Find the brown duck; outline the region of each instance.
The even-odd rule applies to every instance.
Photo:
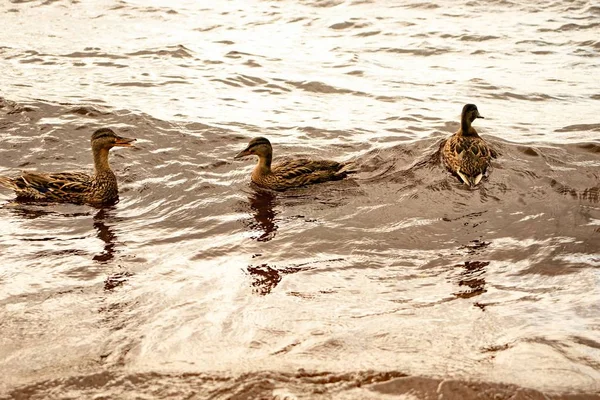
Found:
[[[329,181],[344,179],[351,171],[347,170],[348,164],[334,161],[324,160],[313,160],[302,158],[281,161],[272,165],[273,150],[270,141],[263,137],[258,137],[251,140],[247,147],[235,156],[234,159],[239,159],[247,156],[254,155],[258,156],[258,162],[252,173],[251,178],[252,182],[261,187],[280,191],[292,188]]]
[[[0,184],[15,191],[18,200],[79,203],[102,204],[115,203],[118,199],[118,187],[116,178],[110,167],[108,160],[109,150],[113,147],[130,147],[134,139],[117,136],[114,131],[108,128],[102,128],[95,131],[91,137],[91,145],[94,161],[95,171],[93,175],[76,172],[50,173],[23,172],[20,177],[12,178],[0,176]]]
[[[478,184],[485,173],[493,156],[493,152],[487,144],[478,134],[471,124],[476,118],[485,118],[480,115],[476,105],[472,104],[466,104],[463,108],[461,115],[461,125],[459,130],[452,136],[446,140],[442,150],[442,157],[448,169],[457,175],[463,182],[469,186],[474,186]]]

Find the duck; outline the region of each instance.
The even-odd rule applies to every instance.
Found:
[[[44,202],[58,202],[82,204],[115,204],[118,200],[118,186],[116,177],[110,167],[108,159],[110,149],[114,147],[131,147],[135,139],[118,136],[111,128],[99,128],[91,136],[91,146],[95,170],[93,175],[77,172],[42,173],[23,171],[20,176],[12,178],[10,177],[0,176],[0,185],[13,190],[18,200]]]
[[[493,151],[472,126],[473,121],[478,118],[484,119],[475,104],[465,104],[462,110],[461,117],[461,124],[459,129],[456,133],[446,140],[443,146],[441,154],[445,164],[448,169],[459,177],[460,180],[469,187],[473,187],[479,184],[487,169],[494,154]]]
[[[260,187],[277,191],[283,191],[289,189],[330,181],[340,180],[346,178],[348,174],[355,172],[348,169],[349,164],[330,160],[313,160],[305,158],[286,159],[272,165],[273,151],[270,141],[264,137],[256,137],[251,140],[245,149],[237,154],[234,159],[240,159],[254,155],[258,156],[258,161],[251,175],[251,180]]]

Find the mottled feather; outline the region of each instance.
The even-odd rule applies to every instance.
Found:
[[[236,156],[237,158],[255,154],[259,157],[259,161],[252,174],[252,181],[259,186],[279,191],[329,181],[344,179],[350,173],[354,172],[349,169],[349,164],[326,160],[313,160],[305,158],[285,159],[277,162],[271,167],[272,149],[270,142],[265,138],[253,138],[246,149]]]
[[[479,114],[476,106],[467,104],[463,109],[461,120],[461,129],[445,141],[442,151],[442,157],[448,169],[454,173],[466,184],[470,186],[476,186],[482,178],[490,164],[492,157],[495,157],[495,153],[471,126],[471,122],[476,118],[482,118]]]
[[[487,144],[479,137],[468,137],[455,135],[447,140],[443,151],[446,162],[450,169],[455,172],[459,170],[469,177],[474,177],[481,173],[485,173],[492,157],[491,152]]]
[[[343,170],[344,164],[333,161],[323,160],[295,159],[281,162],[272,166],[271,174],[257,174],[253,173],[252,178],[253,182],[262,187],[269,188],[275,190],[282,190],[330,181],[343,179],[347,176],[348,171]]]
[[[93,133],[92,142],[96,171],[94,175],[77,172],[48,173],[24,172],[19,176],[14,178],[0,176],[0,185],[4,186],[15,191],[18,200],[24,200],[37,201],[103,204],[112,203],[118,201],[118,187],[116,178],[108,164],[108,151],[111,147],[121,145],[128,145],[133,139],[119,137],[110,128],[102,128]]]
[[[81,203],[104,203],[115,201],[118,197],[118,188],[115,175],[110,172],[104,172],[101,182],[87,174],[75,172],[69,172],[45,174],[30,172],[24,172],[18,177],[14,178],[0,177],[0,184],[14,190],[18,200]]]

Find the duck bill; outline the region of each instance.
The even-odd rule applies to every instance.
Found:
[[[485,119],[485,117],[483,117],[478,111],[476,117],[477,118]]]
[[[248,148],[246,148],[237,154],[234,158],[234,160],[237,160],[251,155]]]
[[[132,147],[132,143],[137,140],[136,139],[123,137],[117,137],[115,142],[114,145],[114,146],[121,147]]]

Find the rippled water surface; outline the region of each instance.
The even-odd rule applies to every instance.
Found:
[[[599,399],[600,395],[600,93],[600,7],[592,1],[346,1],[340,0],[274,1],[13,0],[0,2],[0,57],[0,175],[16,175],[22,169],[44,171],[91,170],[89,135],[98,127],[109,126],[138,140],[136,148],[112,150],[111,163],[120,183],[120,203],[110,208],[15,203],[11,192],[0,188],[0,398],[86,398],[355,399],[506,398]],[[350,179],[279,193],[260,190],[248,183],[253,161],[233,162],[233,156],[259,134],[272,140],[276,155],[299,154],[338,160],[353,160],[359,172]],[[476,103],[485,118],[474,125],[499,154],[487,179],[476,189],[466,189],[439,162],[439,144],[458,128],[459,111],[466,102]]]

